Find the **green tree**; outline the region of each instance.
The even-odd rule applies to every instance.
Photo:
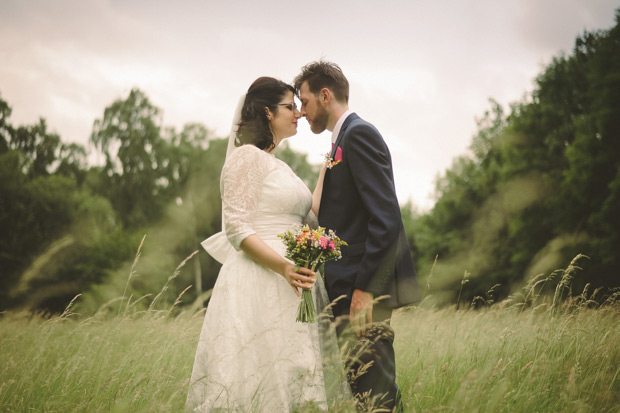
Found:
[[[201,123],[189,123],[179,133],[173,128],[161,128],[161,113],[140,90],[134,89],[125,100],[117,100],[104,111],[103,118],[95,121],[90,141],[106,156],[104,165],[88,166],[85,149],[80,144],[64,144],[58,135],[50,132],[43,117],[36,125],[13,127],[9,121],[11,107],[0,98],[0,225],[4,229],[0,235],[0,310],[17,307],[60,313],[76,294],[85,293],[80,300],[80,308],[93,313],[107,302],[165,292],[158,299],[162,305],[169,305],[190,283],[195,287],[185,296],[195,299],[214,284],[220,265],[202,251],[171,278],[177,265],[199,248],[199,242],[221,229],[220,174],[225,157],[227,139],[218,139]],[[305,156],[284,147],[277,153],[313,187],[319,166],[308,164]],[[143,234],[147,235],[137,271],[147,276],[128,278],[136,251]],[[145,299],[137,306],[149,304]]]
[[[70,299],[83,290],[107,269],[103,266],[93,272],[85,267],[83,257],[93,250],[87,249],[107,234],[115,221],[114,213],[106,200],[94,195],[81,185],[86,174],[86,152],[82,146],[75,144],[63,144],[58,135],[49,132],[46,122],[42,117],[37,124],[15,128],[9,123],[10,107],[5,101],[0,100],[0,134],[5,145],[0,153],[0,226],[3,230],[0,234],[0,309],[18,306],[55,312],[62,311]],[[70,268],[80,268],[76,272]]]
[[[539,273],[549,273],[567,263],[579,252],[591,258],[573,286],[577,292],[588,281],[594,286],[614,287],[620,283],[615,275],[620,264],[617,252],[620,248],[620,216],[617,212],[620,162],[620,66],[620,9],[616,14],[616,25],[610,30],[585,33],[577,38],[572,56],[557,56],[536,79],[536,86],[530,97],[510,105],[509,113],[491,99],[491,107],[478,122],[479,129],[471,143],[472,157],[459,157],[437,183],[437,201],[431,213],[415,219],[415,241],[421,255],[422,274],[431,266],[435,256],[439,254],[439,262],[435,270],[435,286],[457,294],[464,271],[472,274],[464,290],[464,296],[482,295],[497,283],[502,285],[496,292],[506,294],[526,278]]]
[[[276,157],[277,157],[289,165],[294,172],[298,175],[311,191],[315,188],[321,166],[316,164],[310,164],[307,159],[307,155],[297,152],[290,148],[287,142],[282,143],[276,151]]]
[[[12,113],[12,109],[7,102],[2,99],[0,94],[0,154],[5,153],[9,148],[10,141],[10,137],[12,133],[12,128],[8,123],[8,119]]]
[[[39,123],[31,126],[21,126],[16,129],[11,137],[11,148],[20,152],[23,156],[23,163],[22,168],[29,177],[46,176],[50,174],[52,166],[57,159],[60,146],[60,137],[56,134],[47,132],[47,122],[41,117]]]
[[[165,205],[170,199],[170,194],[167,189],[171,183],[166,173],[170,170],[168,144],[160,135],[161,111],[151,104],[146,95],[138,89],[133,89],[125,100],[117,100],[110,106],[105,109],[103,118],[95,120],[91,137],[91,141],[95,147],[102,151],[106,160],[102,171],[101,186],[95,189],[100,193],[104,194],[110,201],[127,227],[137,227],[145,225],[160,216]]]

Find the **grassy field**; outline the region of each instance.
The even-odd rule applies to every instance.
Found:
[[[407,412],[620,412],[620,313],[614,305],[599,309],[579,308],[557,312],[544,305],[523,310],[520,306],[494,306],[486,309],[461,311],[453,309],[434,310],[415,308],[399,311],[394,318],[399,382],[403,392]],[[42,411],[47,412],[175,412],[182,411],[203,313],[172,318],[168,313],[150,311],[129,316],[96,320],[62,316],[47,320],[7,313],[0,321],[0,412]]]
[[[428,299],[419,306],[401,309],[394,313],[392,324],[396,333],[397,374],[407,412],[620,412],[620,291],[616,291],[602,304],[593,300],[598,292],[588,293],[588,286],[581,295],[570,298],[570,283],[575,270],[576,257],[566,270],[532,279],[522,292],[500,302],[478,298],[479,309],[433,308]],[[82,317],[71,312],[71,306],[60,316],[45,319],[27,314],[5,313],[0,316],[0,412],[183,412],[194,355],[205,311],[183,312],[173,306],[170,310],[126,311],[130,308],[128,299],[124,311],[115,316],[105,315]],[[546,296],[539,293],[554,279],[557,285]],[[329,411],[351,411],[349,405]]]
[[[553,314],[543,311],[492,308],[480,311],[456,311],[452,310],[430,311],[415,310],[402,313],[396,320],[399,377],[405,400],[409,411],[526,412],[620,412],[620,314],[616,311],[581,310],[573,313]]]

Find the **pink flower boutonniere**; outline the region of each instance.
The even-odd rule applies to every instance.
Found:
[[[329,155],[330,154],[325,154],[325,158],[327,166],[330,169],[342,162],[343,159],[341,146],[340,148],[339,145],[336,150],[335,157],[333,160]]]

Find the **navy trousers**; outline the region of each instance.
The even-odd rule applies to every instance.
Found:
[[[337,334],[341,343],[348,342],[348,347],[351,351],[346,361],[348,370],[347,374],[353,395],[365,406],[375,408],[394,409],[398,412],[402,412],[403,408],[399,389],[396,384],[395,355],[393,346],[394,338],[394,332],[390,325],[392,309],[380,303],[375,303],[373,307],[373,325],[367,329],[365,335],[358,337],[351,327],[349,319],[351,301],[344,297],[337,301],[332,309],[335,319]]]

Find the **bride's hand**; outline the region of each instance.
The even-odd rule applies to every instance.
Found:
[[[311,289],[315,281],[315,273],[309,269],[305,267],[300,267],[289,263],[285,268],[283,276],[286,279],[293,289],[298,297],[301,297],[301,294],[298,289],[300,288],[305,289]]]
[[[246,238],[241,242],[240,247],[250,258],[259,264],[274,271],[284,277],[294,290],[297,295],[301,298],[301,294],[298,289],[311,289],[315,281],[314,274],[310,269],[303,267],[297,267],[292,263],[277,253],[270,247],[256,234],[252,234]]]

